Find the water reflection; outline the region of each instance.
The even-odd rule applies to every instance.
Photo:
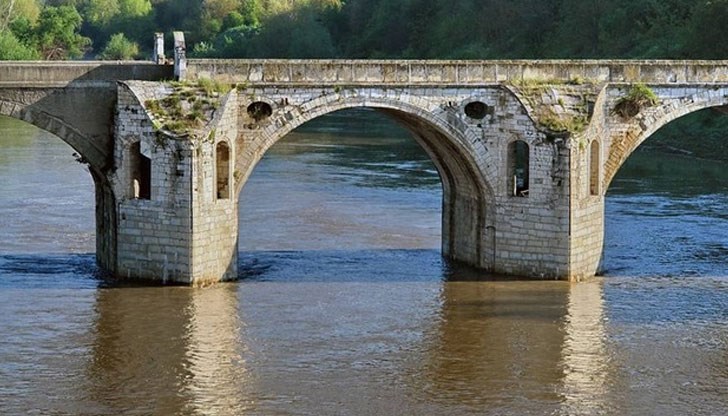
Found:
[[[461,408],[464,412],[476,414],[528,414],[539,408],[539,414],[603,414],[616,407],[609,399],[609,358],[605,343],[606,334],[601,281],[574,285],[549,282],[452,282],[444,284],[442,295],[442,314],[427,357],[426,380],[422,387],[433,402],[447,408]]]
[[[437,335],[430,351],[426,373],[429,383],[425,389],[433,401],[453,406],[462,406],[477,413],[500,414],[525,414],[536,408],[542,409],[544,414],[554,411],[559,400],[557,388],[563,376],[560,366],[565,335],[562,323],[568,314],[569,285],[555,282],[451,282],[443,286],[442,318],[437,330]]]
[[[563,385],[561,392],[563,399],[561,414],[567,415],[582,414],[604,414],[615,407],[608,400],[608,381],[609,361],[605,344],[606,337],[604,304],[601,281],[597,280],[571,286],[569,293],[568,313],[565,320],[565,338],[562,351]]]
[[[123,288],[99,290],[96,299],[96,322],[94,328],[95,340],[88,369],[89,400],[98,413],[150,414],[239,414],[250,406],[243,393],[249,381],[242,356],[245,345],[240,336],[241,325],[237,311],[238,306],[236,285],[220,285],[205,291],[186,288]]]
[[[185,386],[185,390],[191,399],[188,408],[194,410],[198,414],[225,415],[237,415],[244,411],[254,408],[255,403],[246,394],[252,381],[245,362],[246,344],[242,330],[242,322],[239,318],[237,285],[225,284],[206,290],[195,290],[192,298],[187,336],[188,344],[186,358],[189,372],[191,376]]]

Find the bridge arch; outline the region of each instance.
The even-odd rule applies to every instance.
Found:
[[[91,143],[85,136],[63,121],[42,111],[36,111],[28,106],[24,107],[19,104],[0,99],[0,116],[4,116],[25,122],[54,135],[67,144],[79,154],[79,161],[86,164],[94,186],[96,210],[95,214],[96,230],[96,253],[97,263],[103,268],[110,271],[115,270],[116,248],[116,234],[117,230],[115,210],[116,198],[108,177],[104,172],[106,159]]]
[[[612,136],[611,145],[608,155],[605,155],[604,176],[602,192],[606,192],[619,169],[634,151],[656,132],[671,122],[692,113],[705,109],[723,107],[728,105],[728,87],[702,86],[689,88],[688,93],[675,97],[673,92],[675,87],[655,88],[655,92],[661,99],[657,106],[644,109],[636,116],[628,121],[623,121],[617,125],[616,134]],[[619,117],[617,114],[611,117]]]
[[[90,169],[99,173],[103,172],[107,168],[108,160],[106,152],[99,148],[85,135],[63,120],[46,112],[34,109],[32,105],[25,105],[1,99],[0,100],[0,115],[17,119],[26,122],[50,133],[58,137],[74,149],[79,156],[80,161],[88,164]]]
[[[239,198],[240,193],[256,165],[273,145],[298,127],[320,116],[342,110],[354,108],[371,108],[387,116],[410,131],[414,139],[429,156],[438,171],[443,189],[442,230],[442,249],[446,256],[488,269],[492,266],[490,240],[486,235],[486,229],[494,224],[494,192],[484,173],[484,169],[476,158],[477,152],[472,149],[473,137],[469,137],[468,130],[458,125],[459,120],[450,117],[446,119],[439,114],[400,99],[361,97],[340,98],[337,94],[314,99],[299,106],[299,113],[292,117],[284,108],[273,108],[272,114],[254,129],[244,130],[242,134],[246,145],[236,161],[236,172],[241,172],[236,179],[235,198]],[[250,102],[241,102],[242,109],[254,102],[278,102],[264,97],[250,97]],[[245,138],[246,134],[253,138]]]

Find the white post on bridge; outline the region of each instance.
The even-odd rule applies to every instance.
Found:
[[[183,32],[179,31],[173,31],[174,41],[174,74],[177,80],[184,80],[186,77],[187,68],[186,53],[186,49],[184,36]]]
[[[165,63],[164,38],[164,34],[157,32],[154,36],[154,46],[153,50],[152,61],[157,64],[161,65]]]

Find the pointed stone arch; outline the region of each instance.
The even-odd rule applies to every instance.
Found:
[[[106,172],[109,168],[111,158],[108,154],[85,135],[68,123],[42,110],[36,110],[32,105],[26,105],[6,100],[0,99],[0,115],[23,121],[50,133],[59,138],[77,152],[79,161],[87,164],[95,189],[96,255],[97,263],[105,270],[113,273],[116,269],[117,249],[117,240],[116,197]]]

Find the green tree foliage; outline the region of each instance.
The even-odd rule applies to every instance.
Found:
[[[10,30],[5,30],[0,32],[0,60],[32,60],[40,58],[40,54],[32,48],[27,46],[19,41]]]
[[[725,31],[728,26],[728,0],[701,1],[702,7],[698,7],[695,13],[691,17],[690,24],[687,30],[684,52],[681,56],[688,57],[696,57],[706,59],[728,59],[728,33]]]
[[[55,57],[59,55],[41,30],[40,12],[55,14],[50,20],[63,20],[100,45],[119,32],[149,51],[153,31],[184,30],[189,47],[201,56],[242,57],[312,57],[493,59],[504,58],[721,58],[726,56],[728,45],[724,29],[728,23],[728,0],[366,0],[0,0],[0,30],[11,30],[19,42],[41,50],[44,56]],[[78,12],[84,22],[79,26],[69,8]],[[74,57],[88,45],[68,49]],[[49,37],[58,40],[63,37],[57,31]],[[62,43],[79,44],[66,37]],[[61,17],[59,7],[66,8]]]
[[[9,29],[13,21],[17,19],[26,19],[32,23],[36,22],[40,13],[41,6],[38,0],[0,0],[0,31],[4,31]]]
[[[64,6],[54,7],[53,6],[44,8],[40,15],[37,26],[34,31],[33,41],[40,51],[43,59],[54,60],[74,58],[80,58],[83,54],[86,48],[90,46],[91,40],[79,34],[78,31],[82,22],[82,18],[75,8],[68,6]]]
[[[139,48],[136,43],[126,38],[123,33],[117,33],[111,37],[109,41],[101,53],[99,54],[99,58],[105,60],[129,60],[133,59],[139,55]]]

